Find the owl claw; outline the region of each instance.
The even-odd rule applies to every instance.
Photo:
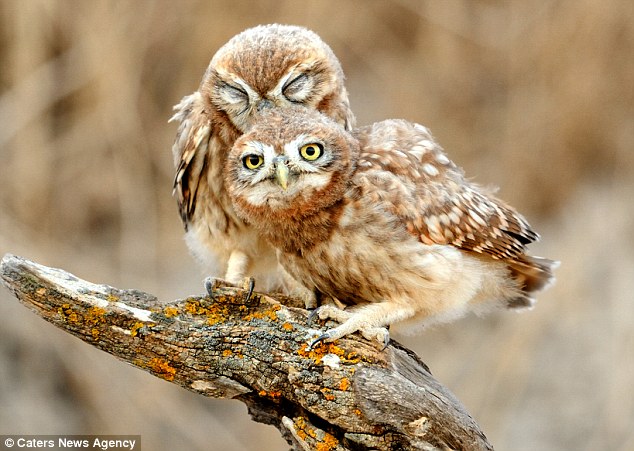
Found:
[[[389,333],[390,332],[386,330],[387,333],[384,334],[383,339],[383,345],[381,349],[381,351],[384,351],[387,347],[390,341]]]
[[[330,334],[327,332],[324,333],[311,342],[308,348],[310,350],[314,350],[315,346],[326,340],[330,338]]]
[[[331,319],[343,324],[345,322],[353,315],[349,312],[341,309],[333,305],[329,304],[324,304],[314,309],[309,315],[307,320],[309,324],[317,318],[324,320]]]
[[[248,303],[252,296],[255,286],[255,281],[253,277],[248,277],[243,280],[242,284],[235,284],[230,282],[223,279],[212,277],[207,277],[204,281],[204,285],[208,295],[212,298],[214,291],[221,287],[235,287],[240,288],[248,291],[243,302]]]
[[[316,308],[311,310],[307,318],[307,325],[310,326],[312,325],[315,320],[318,316],[320,307],[318,307]]]
[[[213,291],[223,283],[224,281],[221,279],[216,278],[212,277],[209,277],[205,278],[204,283],[205,289],[209,297],[213,296]]]
[[[248,291],[247,295],[245,299],[245,303],[248,303],[250,300],[254,290],[255,286],[255,281],[253,277],[249,277],[248,280]]]

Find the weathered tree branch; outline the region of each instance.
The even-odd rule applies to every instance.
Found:
[[[488,450],[493,449],[478,426],[457,399],[433,378],[425,365],[411,352],[392,341],[383,352],[374,344],[354,336],[309,350],[307,343],[319,333],[306,326],[307,311],[292,305],[298,302],[283,296],[256,293],[245,303],[245,291],[235,288],[220,288],[211,297],[191,297],[165,304],[148,294],[134,290],[122,290],[85,281],[61,270],[47,267],[7,254],[2,260],[0,271],[4,283],[23,304],[45,319],[88,343],[161,378],[206,396],[234,398],[246,403],[254,420],[276,426],[294,450],[412,450],[417,449]]]

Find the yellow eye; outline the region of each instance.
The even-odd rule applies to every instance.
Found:
[[[254,170],[261,166],[262,165],[264,160],[262,156],[253,154],[245,155],[242,159],[243,164],[247,169]]]
[[[300,148],[300,154],[304,159],[309,161],[313,161],[317,159],[322,155],[323,151],[323,146],[318,143],[311,143],[305,145]]]

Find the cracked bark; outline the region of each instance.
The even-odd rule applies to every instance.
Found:
[[[453,394],[434,379],[425,364],[413,353],[392,340],[385,350],[355,335],[309,350],[307,343],[319,333],[306,324],[307,313],[296,300],[277,294],[255,293],[247,304],[244,291],[237,288],[219,288],[211,297],[195,296],[166,303],[149,294],[134,290],[123,290],[82,280],[62,270],[46,267],[13,255],[5,255],[0,266],[0,274],[4,283],[22,303],[43,318],[88,343],[163,379],[205,396],[232,398],[245,402],[254,421],[274,425],[294,450],[489,450],[493,449],[476,423]]]

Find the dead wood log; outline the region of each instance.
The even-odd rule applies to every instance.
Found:
[[[282,295],[255,293],[247,303],[245,291],[235,288],[219,288],[212,297],[196,296],[167,303],[160,302],[152,295],[134,290],[123,290],[82,280],[64,271],[43,266],[13,255],[5,255],[0,266],[0,274],[4,283],[22,303],[43,318],[88,343],[163,379],[205,396],[232,398],[245,402],[254,421],[276,426],[294,450],[492,450],[486,437],[455,396],[433,378],[425,364],[413,353],[392,340],[386,350],[355,335],[310,350],[307,343],[320,333],[306,325],[307,311],[297,306],[297,301]]]

